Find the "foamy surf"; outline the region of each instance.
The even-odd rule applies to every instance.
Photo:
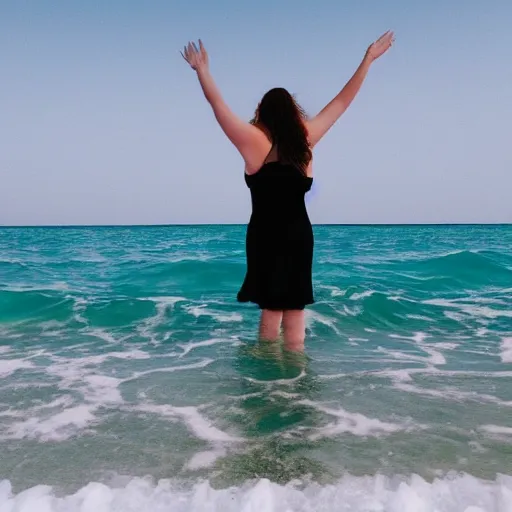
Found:
[[[501,347],[501,352],[500,356],[503,363],[512,363],[512,337],[507,337],[502,340]]]
[[[243,486],[215,490],[206,480],[187,489],[169,480],[161,480],[155,484],[150,478],[135,478],[121,486],[110,486],[100,483],[90,483],[73,494],[59,496],[50,486],[40,485],[14,494],[8,480],[0,481],[0,512],[202,512],[366,512],[510,512],[512,508],[512,477],[499,474],[494,481],[486,481],[464,474],[441,478],[428,482],[415,474],[408,478],[377,476],[346,476],[334,485],[304,484],[298,481],[283,485],[273,483],[266,479],[247,483]]]
[[[1,512],[192,510],[283,511],[363,511],[510,512],[510,478],[496,474],[511,475],[512,411],[512,294],[512,228],[354,228],[315,226],[315,304],[307,309],[306,356],[289,355],[279,345],[257,344],[258,309],[235,301],[244,273],[244,229],[240,226],[204,226],[200,227],[122,228],[49,230],[4,230],[0,238],[0,445]],[[108,480],[111,474],[130,475],[125,479]],[[404,478],[377,475],[419,475]],[[34,486],[38,481],[55,487]],[[487,251],[478,251],[484,239]]]

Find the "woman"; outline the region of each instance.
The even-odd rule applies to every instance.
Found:
[[[314,302],[312,284],[313,233],[304,202],[305,193],[310,189],[313,181],[312,164],[312,149],[344,112],[356,96],[372,63],[390,48],[394,40],[394,34],[390,30],[369,46],[359,67],[341,91],[320,113],[311,119],[307,119],[302,109],[285,89],[275,88],[266,93],[257,108],[252,122],[245,122],[235,115],[224,101],[209,71],[208,55],[201,41],[198,49],[195,43],[189,43],[181,54],[196,72],[203,91],[221,128],[240,153],[245,163],[245,181],[251,192],[252,212],[246,236],[247,274],[237,297],[240,302],[255,302],[261,309],[259,333],[261,340],[274,341],[279,338],[282,326],[286,350],[303,351],[305,334],[304,307]]]

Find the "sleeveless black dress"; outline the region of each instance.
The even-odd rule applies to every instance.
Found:
[[[305,194],[312,186],[313,178],[306,177],[294,166],[278,162],[266,162],[257,173],[251,175],[245,174],[245,181],[250,190],[252,203],[252,212],[246,235],[247,272],[242,286],[237,296],[238,301],[256,303],[260,308],[272,310],[303,309],[306,305],[314,303],[312,284],[312,265],[314,241],[312,227],[305,205]]]

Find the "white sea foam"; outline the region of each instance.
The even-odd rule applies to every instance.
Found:
[[[371,296],[375,293],[377,293],[373,290],[366,290],[360,293],[355,293],[350,296],[350,300],[354,300],[355,301],[363,299]]]
[[[303,369],[298,376],[287,379],[262,380],[251,378],[253,377],[242,377],[248,381],[256,384],[260,384],[268,386],[283,385],[291,385],[295,383],[299,380],[306,376],[306,373]]]
[[[141,298],[140,300],[150,301],[156,303],[156,314],[144,320],[137,328],[140,335],[148,339],[155,344],[157,343],[154,332],[154,329],[166,321],[166,315],[168,311],[173,311],[177,303],[188,300],[186,298],[179,296],[162,296],[160,297],[149,297]]]
[[[275,390],[270,393],[271,396],[276,396],[287,399],[291,399],[296,398],[300,396],[300,394],[296,393],[292,393],[281,390]]]
[[[333,409],[310,400],[302,400],[297,403],[311,407],[328,415],[336,418],[335,422],[331,422],[324,426],[314,429],[316,431],[308,436],[312,440],[316,440],[325,437],[332,437],[344,433],[349,433],[358,436],[366,437],[369,436],[377,437],[381,435],[406,430],[404,426],[395,423],[385,422],[375,418],[370,418],[360,413],[352,413],[340,407]]]
[[[102,407],[124,402],[118,389],[122,380],[117,378],[96,373],[98,364],[111,357],[128,357],[129,353],[112,353],[81,358],[66,358],[54,356],[54,363],[44,369],[49,374],[59,379],[57,386],[67,394],[45,404],[37,404],[21,409],[9,409],[7,416],[14,420],[9,423],[2,423],[0,430],[0,437],[4,439],[35,439],[43,441],[61,441],[69,438],[98,422],[96,412]],[[28,361],[21,361],[15,366],[11,366],[11,370],[15,368],[33,369],[38,367]],[[77,392],[82,395],[82,402],[71,397]],[[6,362],[0,360],[0,365]]]
[[[196,306],[188,306],[184,308],[191,314],[196,317],[209,316],[219,322],[239,322],[243,321],[243,316],[239,313],[222,313],[214,311],[208,309],[206,304],[202,305]]]
[[[185,469],[192,470],[196,470],[202,468],[207,468],[213,466],[213,465],[217,459],[225,455],[226,451],[222,449],[216,449],[214,450],[201,452],[194,454],[185,466]]]
[[[418,320],[423,321],[434,322],[435,320],[429,317],[423,315],[411,314],[405,314],[406,318],[408,318],[412,320]]]
[[[122,403],[123,401],[121,394],[118,389],[123,380],[109,376],[101,375],[92,374],[84,376],[84,381],[86,384],[86,390],[82,390],[86,398],[87,402],[99,405],[108,405]]]
[[[152,358],[153,356],[146,352],[142,350],[138,349],[131,349],[133,350],[118,352],[111,352],[107,354],[107,357],[111,357],[119,359],[132,360],[143,360]]]
[[[460,302],[456,300],[440,299],[430,299],[423,301],[423,304],[433,305],[441,307],[452,308],[456,308],[471,317],[482,317],[488,319],[493,319],[503,317],[512,318],[512,310],[499,310],[491,308],[487,306],[478,306],[474,304]]]
[[[187,488],[176,482],[161,480],[155,483],[150,478],[135,478],[121,487],[110,487],[104,484],[92,482],[72,495],[56,497],[51,487],[43,485],[36,486],[14,495],[9,481],[0,481],[0,511],[7,512],[154,512],[162,511],[195,512],[352,512],[509,512],[512,508],[512,476],[498,475],[494,481],[486,481],[464,474],[427,481],[415,474],[407,478],[377,476],[345,476],[334,485],[303,484],[298,480],[283,486],[265,479],[248,482],[244,486],[215,489],[206,481]]]
[[[74,435],[78,430],[82,430],[96,422],[97,418],[94,414],[95,406],[84,404],[65,409],[55,414],[45,417],[41,417],[33,415],[25,420],[13,423],[6,430],[6,435],[1,437],[11,439],[35,439],[43,441],[63,441]]]
[[[150,370],[135,372],[132,377],[124,379],[125,382],[136,379],[140,378],[142,376],[149,375],[155,373],[170,373],[178,371],[204,368],[210,364],[215,360],[207,358],[205,358],[200,361],[193,363],[182,365],[171,366],[162,368],[155,368]]]
[[[305,320],[307,328],[311,328],[314,323],[319,323],[328,327],[332,329],[336,334],[340,335],[340,331],[335,324],[335,319],[327,317],[318,312],[311,309],[305,310]]]
[[[0,360],[0,378],[8,377],[18,370],[43,371],[53,378],[52,386],[57,386],[63,394],[60,398],[44,403],[26,403],[13,407],[2,413],[6,420],[0,423],[0,439],[33,439],[41,441],[62,441],[86,432],[101,422],[101,409],[123,406],[124,401],[120,391],[121,384],[138,379],[144,376],[162,372],[169,373],[203,368],[212,363],[213,359],[202,359],[179,365],[169,365],[138,371],[131,370],[122,378],[112,375],[101,374],[100,366],[110,359],[131,360],[147,360],[151,355],[144,351],[136,348],[130,350],[70,358],[56,355],[51,356],[52,362],[49,366],[39,367],[29,360],[39,355],[49,357],[42,349],[35,352],[25,359],[8,359]],[[10,386],[31,388],[36,384],[14,381]]]
[[[186,344],[177,344],[183,351],[179,356],[179,359],[187,355],[191,351],[197,348],[203,347],[210,346],[222,343],[229,343],[233,344],[237,340],[229,339],[219,339],[213,338],[215,339],[206,340],[199,342],[190,342]]]
[[[29,292],[52,291],[69,291],[69,285],[65,282],[59,282],[61,281],[53,283],[37,284],[22,283],[12,284],[7,284],[4,289],[4,290],[12,292]]]
[[[491,304],[495,304],[506,305],[507,302],[498,298],[486,297],[471,296],[466,298],[459,298],[451,299],[451,302],[458,303],[471,302],[476,303]],[[498,289],[494,292],[499,291]]]
[[[23,369],[33,368],[34,364],[31,362],[24,359],[4,359],[0,361],[0,378],[5,378],[11,375],[18,370]]]
[[[479,393],[471,391],[464,391],[454,388],[448,387],[444,387],[441,389],[424,388],[413,384],[408,384],[403,381],[397,381],[394,382],[393,387],[402,391],[438,398],[442,400],[449,400],[462,402],[469,401],[480,403],[491,403],[507,407],[512,407],[512,401],[508,401],[502,400],[492,395]]]
[[[434,375],[437,377],[464,377],[471,378],[492,379],[496,378],[501,379],[507,379],[512,378],[512,371],[480,371],[458,370],[442,370],[435,367],[429,367],[425,368],[414,368],[398,370],[386,370],[364,371],[359,373],[369,375],[371,374],[389,377],[399,373],[416,374]]]
[[[2,439],[35,439],[43,441],[64,441],[100,421],[96,414],[101,407],[121,404],[123,400],[118,388],[124,380],[96,373],[98,364],[110,357],[116,357],[116,353],[106,354],[81,358],[71,358],[54,357],[54,363],[45,369],[48,374],[59,378],[57,385],[61,390],[66,391],[66,395],[46,404],[36,404],[24,409],[11,412],[10,416],[18,420],[4,425],[0,429]],[[83,397],[79,402],[72,396],[78,392]]]
[[[87,319],[82,316],[82,313],[86,310],[87,304],[87,300],[81,297],[76,297],[68,295],[64,298],[73,300],[73,317],[75,321],[81,324],[87,325],[88,323]]]
[[[66,322],[59,321],[55,320],[50,320],[42,322],[39,325],[43,332],[50,331],[58,330],[66,326]]]
[[[90,336],[99,338],[106,342],[111,344],[115,344],[123,340],[119,339],[117,339],[109,332],[103,329],[99,328],[93,328],[95,329],[90,329],[86,331],[85,330],[86,334]]]
[[[143,412],[156,414],[173,419],[182,419],[190,431],[198,438],[215,445],[218,444],[230,443],[243,441],[241,437],[232,436],[224,432],[213,425],[211,421],[204,417],[200,412],[198,407],[186,406],[188,407],[176,407],[166,404],[162,405],[150,404],[143,404],[134,409]]]
[[[432,365],[442,365],[446,364],[446,360],[443,354],[438,350],[438,348],[451,350],[458,345],[451,343],[445,343],[429,344],[425,343],[425,339],[427,339],[428,335],[422,332],[417,332],[412,337],[402,336],[391,334],[388,336],[391,338],[407,340],[411,340],[423,351],[430,356],[427,358],[410,354],[406,354],[397,351],[382,349],[381,350],[400,359],[405,359],[413,361],[422,361]]]
[[[343,315],[348,316],[353,316],[353,317],[357,316],[362,313],[362,308],[359,306],[355,306],[357,307],[350,308],[345,304],[343,304],[343,312],[339,311],[338,312]]]
[[[502,362],[507,363],[512,363],[512,337],[507,337],[502,340],[501,347],[501,353],[500,355]]]
[[[443,310],[443,315],[447,318],[456,322],[463,322],[466,318],[463,314],[453,311],[449,310],[445,310],[444,312]]]
[[[329,290],[330,292],[331,297],[340,297],[345,295],[346,294],[346,290],[341,289],[335,286],[327,285],[318,285],[318,288],[323,289]]]
[[[512,436],[512,427],[499,426],[490,424],[488,425],[484,425],[480,427],[482,431],[483,430],[491,434],[495,434],[502,435]]]
[[[348,344],[354,346],[359,346],[360,342],[366,342],[369,340],[366,338],[361,338],[353,337],[349,337],[348,340]]]
[[[215,255],[201,254],[203,255],[185,255],[179,256],[179,255],[167,258],[168,263],[178,263],[187,261],[198,262],[206,262],[215,259]]]

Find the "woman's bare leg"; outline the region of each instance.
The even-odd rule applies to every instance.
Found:
[[[279,339],[281,330],[281,324],[283,316],[283,312],[279,311],[269,310],[263,309],[261,313],[259,329],[259,336],[260,340],[269,341],[276,341]]]
[[[284,346],[286,350],[295,351],[304,351],[305,329],[305,317],[304,310],[284,310],[283,315],[284,341]]]

